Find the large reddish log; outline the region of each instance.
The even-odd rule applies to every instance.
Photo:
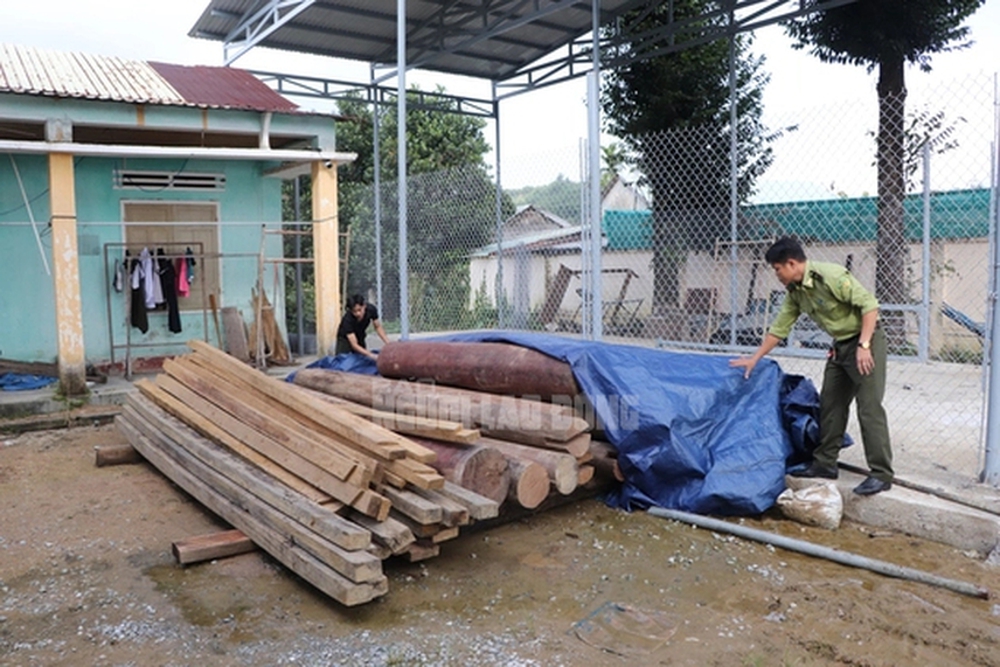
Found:
[[[387,344],[380,350],[377,363],[379,372],[383,377],[410,379],[431,380],[439,384],[505,395],[539,397],[543,400],[551,400],[553,396],[575,398],[580,392],[569,364],[532,349],[510,344],[486,342],[399,341]]]
[[[436,461],[430,464],[440,472],[447,480],[496,502],[500,503],[507,497],[510,483],[507,459],[495,449],[478,445],[465,446],[419,438],[412,438],[418,443],[434,451],[437,455]]]
[[[302,369],[295,374],[295,383],[313,389],[385,411],[460,422],[468,428],[478,427],[485,432],[522,432],[560,442],[565,442],[591,429],[588,421],[577,416],[572,407],[470,390],[436,386],[351,373],[317,369]]]
[[[551,487],[549,475],[545,468],[536,462],[514,457],[508,459],[511,482],[508,496],[524,508],[533,509],[542,503],[548,495]]]
[[[489,438],[480,438],[480,444],[499,450],[507,458],[518,458],[536,462],[545,468],[552,483],[558,492],[564,495],[570,494],[577,488],[579,475],[577,460],[569,454],[502,441]]]

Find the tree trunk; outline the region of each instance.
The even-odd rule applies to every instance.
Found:
[[[904,132],[906,91],[904,76],[904,59],[900,56],[880,62],[878,87],[879,109],[879,121],[877,145],[878,207],[876,257],[876,295],[882,306],[910,303],[907,282],[908,250],[905,235],[904,217],[905,173]],[[903,352],[906,347],[905,315],[900,312],[887,312],[883,310],[881,315],[886,331],[890,352]]]

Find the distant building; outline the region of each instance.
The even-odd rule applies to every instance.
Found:
[[[689,252],[679,274],[680,308],[698,321],[697,326],[682,326],[683,336],[706,342],[736,304],[736,313],[758,328],[767,326],[784,291],[772,278],[762,259],[763,249],[780,235],[794,235],[803,240],[811,259],[847,264],[865,285],[875,286],[877,209],[876,197],[776,203],[750,206],[740,209],[740,239],[736,250],[737,262],[733,276],[729,239],[717,239],[712,249]],[[978,329],[987,316],[986,292],[989,281],[990,189],[973,189],[933,193],[930,197],[931,350],[938,351],[947,348],[981,350]],[[602,281],[604,302],[613,305],[627,299],[629,308],[638,304],[638,316],[650,317],[653,303],[652,211],[645,209],[608,209],[602,215],[602,266],[608,274]],[[564,266],[576,277],[583,268],[579,229],[559,229],[504,242],[504,292],[530,312],[539,312],[553,289],[564,289],[557,277]],[[904,201],[909,276],[921,276],[924,271],[922,253],[923,200],[920,195],[910,195]],[[497,275],[497,249],[495,243],[474,254],[469,268],[473,286],[485,286],[492,297]],[[571,281],[561,302],[561,317],[570,317],[580,309],[579,280]]]
[[[546,232],[570,229],[578,226],[550,212],[531,205],[527,205],[518,208],[517,212],[503,223],[502,228],[503,239],[507,240],[520,238]]]
[[[646,211],[650,209],[650,204],[648,200],[635,183],[630,184],[625,182],[617,173],[614,178],[602,191],[602,211],[619,210]]]

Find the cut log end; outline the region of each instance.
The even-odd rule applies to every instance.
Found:
[[[546,498],[550,489],[550,482],[548,473],[543,466],[535,462],[512,459],[509,464],[511,483],[509,491],[509,497],[526,509],[533,509],[539,506]]]

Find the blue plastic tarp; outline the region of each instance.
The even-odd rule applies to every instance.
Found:
[[[777,363],[767,358],[758,363],[749,379],[744,379],[742,369],[729,367],[730,357],[674,352],[647,348],[568,339],[550,335],[515,332],[476,332],[448,335],[447,340],[507,342],[534,349],[569,363],[579,386],[587,396],[608,440],[617,448],[625,483],[607,499],[609,504],[626,509],[643,509],[653,505],[703,514],[732,515],[758,514],[770,508],[783,489],[786,466],[814,446],[815,429],[811,424],[818,409],[818,395],[809,380],[784,375]],[[788,401],[781,398],[794,388],[799,392]],[[796,436],[794,442],[785,422]]]
[[[376,362],[368,357],[357,353],[343,353],[333,356],[324,356],[309,364],[304,368],[318,368],[338,371],[351,372],[368,375],[378,375]],[[286,381],[294,383],[295,371],[286,377]]]
[[[0,375],[0,388],[4,391],[21,391],[32,390],[46,387],[56,382],[59,378],[30,374],[9,372]]]

